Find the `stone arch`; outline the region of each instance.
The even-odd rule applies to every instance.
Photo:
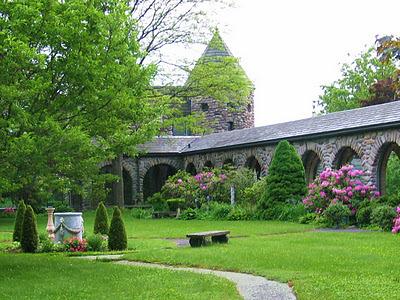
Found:
[[[356,151],[353,147],[349,146],[343,146],[336,152],[335,157],[333,161],[332,166],[334,169],[338,169],[342,166],[346,164],[350,164],[354,165],[355,168],[363,170],[362,156],[363,158],[362,151],[361,153]]]
[[[192,175],[193,176],[197,174],[197,171],[195,165],[191,162],[187,164],[186,168],[186,172]]]
[[[312,150],[308,150],[303,153],[302,158],[303,165],[305,170],[305,178],[307,183],[311,183],[318,175],[323,169],[323,165],[322,161],[321,156],[318,155],[318,153]]]
[[[159,192],[165,183],[169,176],[175,175],[178,169],[173,166],[164,163],[160,163],[152,166],[147,171],[143,179],[143,198],[145,202],[148,197],[152,196],[154,193]]]
[[[177,170],[182,169],[182,165],[176,160],[166,157],[158,157],[156,158],[142,158],[140,161],[139,173],[139,177],[143,180],[148,170],[152,167],[159,164],[164,164],[169,165],[176,169]]]
[[[260,164],[256,157],[253,155],[249,157],[248,157],[245,163],[245,167],[249,169],[254,171],[257,177],[257,179],[259,179],[261,175],[261,171],[262,169]]]
[[[390,155],[394,153],[400,158],[400,139],[390,138],[379,138],[372,148],[371,153],[373,157],[372,171],[372,175],[376,175],[373,178],[372,183],[376,185],[378,189],[382,194],[386,194],[386,183],[387,167]]]

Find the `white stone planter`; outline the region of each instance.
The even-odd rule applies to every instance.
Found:
[[[66,212],[62,213],[54,213],[55,221],[55,242],[62,242],[66,239],[73,237],[78,237],[76,238],[82,239],[82,235],[84,231],[82,213],[80,212]]]

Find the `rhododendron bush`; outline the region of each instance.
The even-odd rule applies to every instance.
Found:
[[[308,195],[303,201],[303,203],[309,210],[318,214],[322,214],[330,205],[338,203],[348,206],[353,216],[355,214],[360,203],[365,200],[371,200],[379,196],[375,186],[363,183],[361,179],[365,174],[362,170],[355,169],[353,165],[346,165],[337,170],[325,169],[309,186]]]
[[[400,206],[396,208],[397,215],[393,221],[394,224],[393,225],[392,233],[400,233]]]
[[[168,178],[161,191],[161,197],[165,199],[178,198],[186,200],[186,206],[193,207],[198,207],[203,203],[210,201],[223,202],[230,203],[230,190],[231,186],[235,187],[237,199],[241,198],[241,193],[243,193],[244,189],[252,185],[256,180],[252,171],[247,169],[235,169],[231,167],[225,167],[221,168],[214,168],[199,173],[193,176],[184,171],[180,171],[176,174]]]

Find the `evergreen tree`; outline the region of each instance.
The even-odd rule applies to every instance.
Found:
[[[108,246],[110,250],[125,250],[127,247],[127,237],[125,227],[122,218],[120,209],[117,207],[114,208],[113,216],[111,221],[109,233]]]
[[[301,160],[294,147],[286,141],[280,141],[276,149],[268,173],[266,180],[266,188],[260,199],[259,208],[264,216],[267,211],[273,209],[277,206],[294,201],[299,201],[307,192],[304,167]]]
[[[23,221],[26,208],[24,201],[21,200],[19,203],[15,219],[15,222],[13,236],[13,241],[21,241],[22,229]]]
[[[103,234],[108,234],[109,228],[109,223],[107,211],[105,206],[103,202],[100,202],[96,210],[95,220],[94,225],[94,234],[100,233]]]
[[[22,225],[21,246],[23,251],[32,253],[35,252],[38,246],[38,236],[36,220],[35,214],[31,206],[29,205],[28,205],[25,211],[25,212]]]

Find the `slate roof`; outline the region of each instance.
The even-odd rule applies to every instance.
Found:
[[[187,147],[189,143],[200,137],[197,136],[163,136],[161,137],[156,137],[151,141],[139,146],[139,150],[149,154],[159,154],[180,153],[183,149]]]
[[[263,144],[274,143],[283,139],[293,140],[308,137],[316,137],[320,135],[334,135],[351,131],[364,131],[375,127],[396,126],[400,127],[400,101],[390,103],[328,114],[294,121],[265,126],[212,134],[199,137],[171,137],[159,138],[152,142],[151,147],[147,148],[149,153],[183,153],[188,154],[193,152],[214,150],[220,148],[239,147],[254,144]],[[173,142],[164,142],[169,139],[176,140]]]
[[[206,48],[201,57],[203,58],[208,57],[220,57],[233,56],[231,52],[225,43],[222,39],[219,33],[218,29],[216,29],[212,38]]]

